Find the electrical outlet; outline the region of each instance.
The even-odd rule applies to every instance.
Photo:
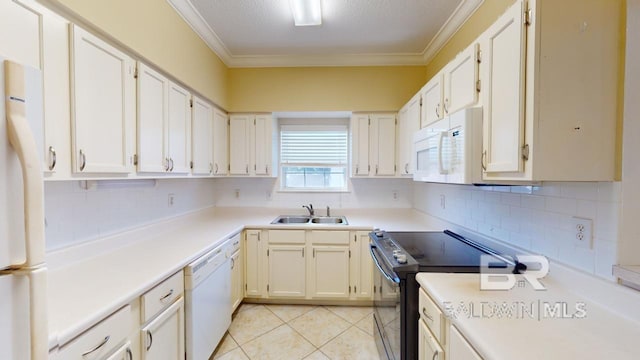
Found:
[[[240,190],[238,189],[236,189],[234,190],[235,196],[236,199],[240,198]]]
[[[267,201],[271,201],[272,199],[272,192],[273,191],[267,190],[265,194],[266,195],[266,199]]]
[[[572,234],[574,234],[574,243],[579,246],[588,248],[592,248],[593,219],[577,217],[572,217]]]
[[[398,190],[393,190],[392,193],[392,198],[395,202],[396,201],[399,199]]]
[[[441,194],[440,197],[440,205],[441,209],[445,209],[446,207],[446,198],[444,194]]]
[[[168,206],[171,207],[174,205],[175,195],[171,193],[169,194],[168,195]]]

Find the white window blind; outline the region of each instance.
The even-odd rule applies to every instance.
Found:
[[[328,127],[318,126],[311,127],[303,125],[297,126],[282,126],[280,144],[281,165],[293,164],[302,166],[317,165],[343,165],[347,164],[348,158],[348,132],[346,127],[326,126]]]

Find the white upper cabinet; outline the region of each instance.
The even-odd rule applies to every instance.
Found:
[[[134,62],[129,56],[77,26],[72,26],[71,66],[72,72],[72,140],[74,171],[88,173],[128,173],[133,171],[133,153],[135,145],[135,95]]]
[[[483,96],[484,125],[483,138],[483,162],[486,173],[505,172],[518,172],[523,171],[523,158],[521,154],[521,149],[524,145],[524,80],[525,52],[526,46],[524,18],[524,1],[518,1],[487,30],[481,37],[483,59],[482,59],[484,87]]]
[[[369,115],[365,114],[353,114],[351,119],[352,163],[352,176],[368,176],[370,168],[369,163]]]
[[[397,122],[395,113],[387,114],[354,114],[351,119],[352,163],[352,176],[356,177],[365,176],[394,176],[396,169],[396,128]]]
[[[420,127],[423,128],[443,118],[444,114],[443,103],[443,74],[440,72],[427,82],[427,84],[421,89],[420,94],[422,99],[421,114],[421,120]]]
[[[213,110],[213,106],[197,96],[193,96],[192,121],[191,129],[192,133],[191,141],[192,145],[192,173],[195,175],[209,175],[213,173],[214,166],[213,165],[213,129],[214,125]]]
[[[476,104],[478,100],[478,70],[479,72],[478,59],[479,49],[478,44],[474,43],[459,54],[443,69],[444,77],[444,100],[443,105],[445,115],[451,114],[459,110]]]
[[[273,166],[274,163],[273,138],[277,133],[274,128],[274,121],[270,115],[234,114],[230,116],[229,127],[229,173],[233,176],[275,176],[276,172]]]
[[[185,174],[190,171],[191,153],[191,95],[187,90],[173,83],[160,73],[155,71],[142,63],[138,63],[138,130],[138,171],[155,173],[166,172]]]
[[[68,178],[71,173],[70,107],[69,84],[70,79],[69,64],[69,22],[34,0],[15,0],[0,2],[0,56],[5,58],[42,71],[44,112],[43,117],[44,143],[40,144],[45,178]]]
[[[420,129],[421,103],[421,95],[418,93],[402,108],[398,114],[398,134],[397,139],[398,175],[401,176],[411,176],[413,173],[412,152],[413,134]]]
[[[168,160],[165,156],[166,130],[165,124],[167,120],[167,99],[169,80],[159,73],[141,63],[138,63],[138,76],[137,97],[138,103],[137,110],[138,114],[137,121],[138,149],[137,153],[138,167],[138,172],[165,172],[170,168],[170,164]]]
[[[168,93],[168,115],[167,136],[168,134],[167,153],[171,163],[170,172],[175,173],[186,174],[190,172],[191,149],[190,139],[191,141],[191,133],[190,129],[191,121],[191,94],[185,89],[175,84],[170,82]]]
[[[374,114],[370,116],[371,123],[370,128],[370,135],[369,140],[371,172],[376,176],[394,176],[396,171],[395,156],[396,147],[395,143],[396,139],[396,114]]]
[[[479,39],[481,55],[480,74],[483,111],[483,179],[489,181],[613,181],[615,176],[618,79],[620,60],[620,25],[623,14],[620,6],[608,0],[581,1],[517,0]]]
[[[250,144],[254,116],[250,115],[231,115],[229,125],[229,170],[230,175],[249,175],[249,167],[251,147]]]
[[[229,118],[226,113],[218,109],[214,109],[213,116],[213,175],[218,176],[223,176],[227,175],[229,166]]]

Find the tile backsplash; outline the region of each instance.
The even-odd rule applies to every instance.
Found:
[[[214,205],[214,188],[212,179],[162,179],[160,180],[130,180],[105,186],[91,187],[87,190],[80,186],[85,182],[75,181],[45,182],[46,251],[51,251],[82,243],[163,219]],[[173,194],[173,205],[169,205],[169,194]]]
[[[558,261],[590,273],[612,280],[611,268],[617,261],[618,225],[621,201],[620,197],[621,189],[619,182],[587,182],[583,183],[544,183],[539,186],[526,187],[522,186],[476,186],[421,183],[414,183],[414,208],[454,224],[530,251],[540,253]],[[575,227],[572,221],[573,217],[591,219],[593,226],[593,236],[590,246],[576,240]]]
[[[326,207],[329,206],[333,209],[348,208],[411,208],[413,204],[413,181],[409,179],[350,179],[350,192],[286,192],[278,191],[278,180],[271,178],[221,178],[216,180],[215,186],[216,190],[216,207],[262,207],[285,208],[300,208],[304,204],[312,203],[319,213],[323,215]]]

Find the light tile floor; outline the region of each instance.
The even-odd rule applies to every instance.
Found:
[[[214,353],[211,359],[230,360],[251,360],[264,359],[293,360],[297,359],[314,360],[352,360],[378,360],[379,356],[373,338],[373,316],[371,307],[336,306],[282,305],[268,305],[242,304],[236,313],[227,333]]]

